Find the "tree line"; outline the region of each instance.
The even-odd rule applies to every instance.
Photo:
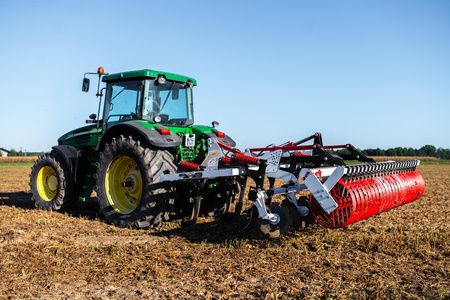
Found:
[[[434,157],[446,160],[450,160],[450,149],[438,148],[434,146],[430,145],[426,145],[418,149],[409,148],[403,147],[390,148],[385,150],[379,148],[373,149],[365,149],[363,150],[359,149],[363,154],[370,157],[373,156],[401,156],[430,157]],[[337,151],[330,151],[331,153],[338,154],[348,154],[348,152],[345,148]]]
[[[44,154],[44,152],[23,152],[22,150],[18,151],[14,150],[16,149],[11,149],[8,154],[8,156],[12,157],[29,156],[39,156]]]
[[[390,148],[386,150],[383,150],[379,148],[375,149],[368,149],[362,150],[362,153],[368,156],[422,156],[435,157],[441,159],[446,159],[446,160],[450,159],[450,149],[438,148],[434,146],[430,145],[426,145],[418,149],[402,147]]]
[[[360,151],[367,156],[421,156],[436,157],[440,159],[450,160],[450,149],[438,148],[434,146],[430,145],[426,145],[418,149],[409,148],[403,147],[390,148],[385,150],[379,148],[373,149],[366,149]],[[45,153],[43,152],[28,152],[16,151],[12,148],[9,153],[9,156],[39,156]],[[337,151],[331,151],[338,154],[342,151],[346,151],[345,149]]]

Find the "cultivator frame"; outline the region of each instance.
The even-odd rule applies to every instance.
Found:
[[[197,196],[193,210],[189,220],[190,224],[195,222],[199,215],[202,198],[202,188],[207,180],[222,178],[232,178],[239,183],[241,189],[240,198],[236,202],[233,196],[231,200],[235,205],[235,214],[240,214],[243,203],[247,179],[251,178],[255,184],[248,193],[248,198],[252,203],[248,227],[259,219],[261,230],[272,237],[276,237],[287,232],[290,226],[296,227],[313,223],[311,214],[318,223],[329,228],[339,228],[387,210],[416,200],[423,194],[424,188],[423,178],[415,169],[420,164],[419,160],[377,163],[371,158],[367,157],[351,144],[323,146],[321,133],[317,133],[294,143],[288,142],[281,145],[247,149],[243,152],[219,142],[213,138],[207,140],[208,152],[201,165],[181,160],[179,166],[186,171],[162,175],[160,180],[173,182],[186,181],[194,182],[197,189]],[[272,196],[281,195],[287,198],[281,204],[271,203]],[[347,149],[348,154],[338,155],[330,154],[329,149]],[[310,190],[309,202],[297,197],[303,190]],[[356,160],[362,163],[357,165],[346,165],[345,160]],[[276,178],[285,182],[281,186],[275,187]],[[269,189],[264,187],[266,177],[270,185]],[[302,145],[310,140],[314,142],[310,145]]]

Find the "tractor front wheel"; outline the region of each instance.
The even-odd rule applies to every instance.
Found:
[[[32,168],[30,176],[30,186],[32,194],[32,200],[37,208],[52,211],[58,211],[71,205],[78,199],[78,189],[76,184],[72,178],[69,168],[63,158],[57,152],[52,152],[50,155],[46,154],[38,158]]]
[[[173,204],[174,198],[167,183],[160,182],[159,178],[163,173],[176,173],[176,167],[173,162],[174,158],[169,152],[161,150],[151,150],[140,142],[137,138],[130,136],[126,138],[122,135],[118,138],[113,138],[100,154],[100,158],[97,165],[96,182],[96,190],[100,208],[100,212],[108,222],[120,227],[143,228],[159,226],[164,219],[168,219],[169,205]]]

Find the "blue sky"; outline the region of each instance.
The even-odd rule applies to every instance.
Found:
[[[65,132],[84,125],[89,114],[97,112],[98,102],[93,92],[81,93],[81,82],[85,72],[95,72],[100,65],[110,73],[146,68],[182,74],[196,78],[199,84],[194,91],[195,119],[197,124],[209,124],[214,120],[221,122],[219,128],[234,138],[239,148],[254,147],[299,140],[316,132],[322,132],[325,144],[351,143],[359,148],[421,147],[427,144],[450,149],[450,1],[348,1],[135,1],[14,1],[0,0],[0,68],[2,72],[0,83],[0,148],[47,152]]]

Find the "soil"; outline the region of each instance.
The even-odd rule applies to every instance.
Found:
[[[150,230],[137,230],[115,227],[104,222],[98,215],[98,206],[95,201],[85,202],[79,201],[74,208],[61,212],[41,211],[33,207],[28,185],[29,166],[4,166],[0,167],[0,299],[253,299],[450,299],[450,193],[447,187],[450,180],[450,165],[422,165],[417,169],[424,177],[426,185],[424,196],[414,202],[356,223],[342,229],[329,229],[316,225],[288,233],[276,239],[270,239],[255,228],[242,231],[243,219],[229,224],[212,218],[200,218],[198,224],[183,228],[179,220],[166,221],[161,228]]]

